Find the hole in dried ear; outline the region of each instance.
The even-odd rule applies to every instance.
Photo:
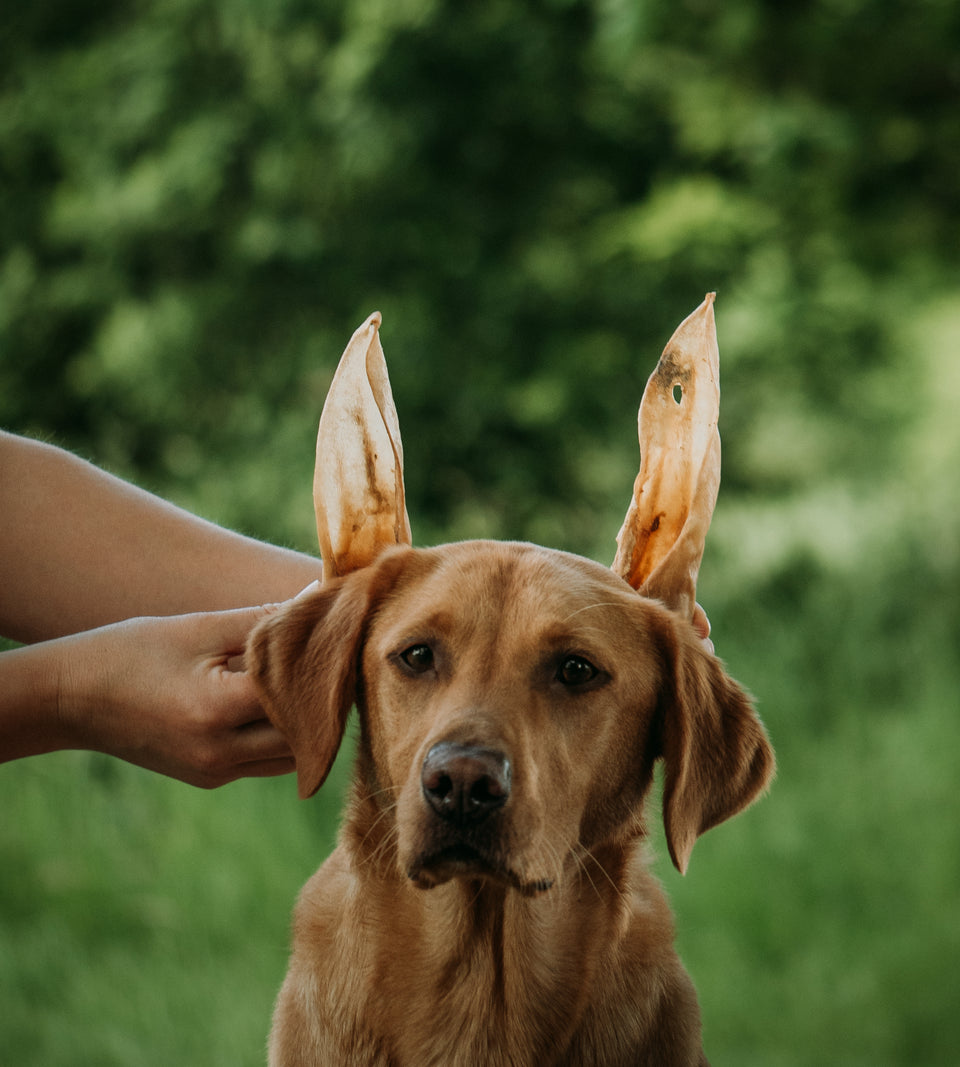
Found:
[[[682,386],[677,382],[673,387],[673,398],[678,405],[681,404],[683,397],[683,391]]]

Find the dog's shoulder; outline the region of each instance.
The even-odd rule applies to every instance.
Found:
[[[305,937],[310,945],[309,952],[331,949],[338,929],[356,891],[356,879],[347,851],[339,845],[301,888],[294,914],[294,939],[296,944]]]

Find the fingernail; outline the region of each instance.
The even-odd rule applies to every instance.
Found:
[[[321,584],[318,578],[309,584],[297,594],[293,599],[298,600],[307,596],[319,590],[321,585]]]

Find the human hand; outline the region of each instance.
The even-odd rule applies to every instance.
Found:
[[[199,787],[213,788],[242,777],[263,777],[293,772],[294,758],[284,738],[266,719],[249,676],[239,668],[248,632],[271,609],[252,608],[232,611],[130,620],[48,643],[60,646],[58,696],[60,725],[71,743],[57,746],[98,750]]]

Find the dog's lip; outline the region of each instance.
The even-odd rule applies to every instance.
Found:
[[[511,869],[498,862],[481,850],[462,842],[444,847],[435,852],[419,857],[417,861],[408,871],[408,876],[422,888],[431,888],[460,875],[470,875],[505,883],[521,892],[524,896],[532,896],[550,889],[554,879],[546,878],[527,880]]]
[[[434,855],[426,859],[425,865],[436,866],[449,865],[455,867],[461,866],[469,868],[486,868],[493,872],[498,868],[483,852],[465,843],[460,843],[443,848]]]
[[[466,843],[458,842],[419,856],[408,872],[412,879],[419,880],[422,874],[435,875],[445,874],[448,878],[460,873],[487,873],[493,875],[499,872],[500,865],[494,862],[492,858],[480,850]]]

